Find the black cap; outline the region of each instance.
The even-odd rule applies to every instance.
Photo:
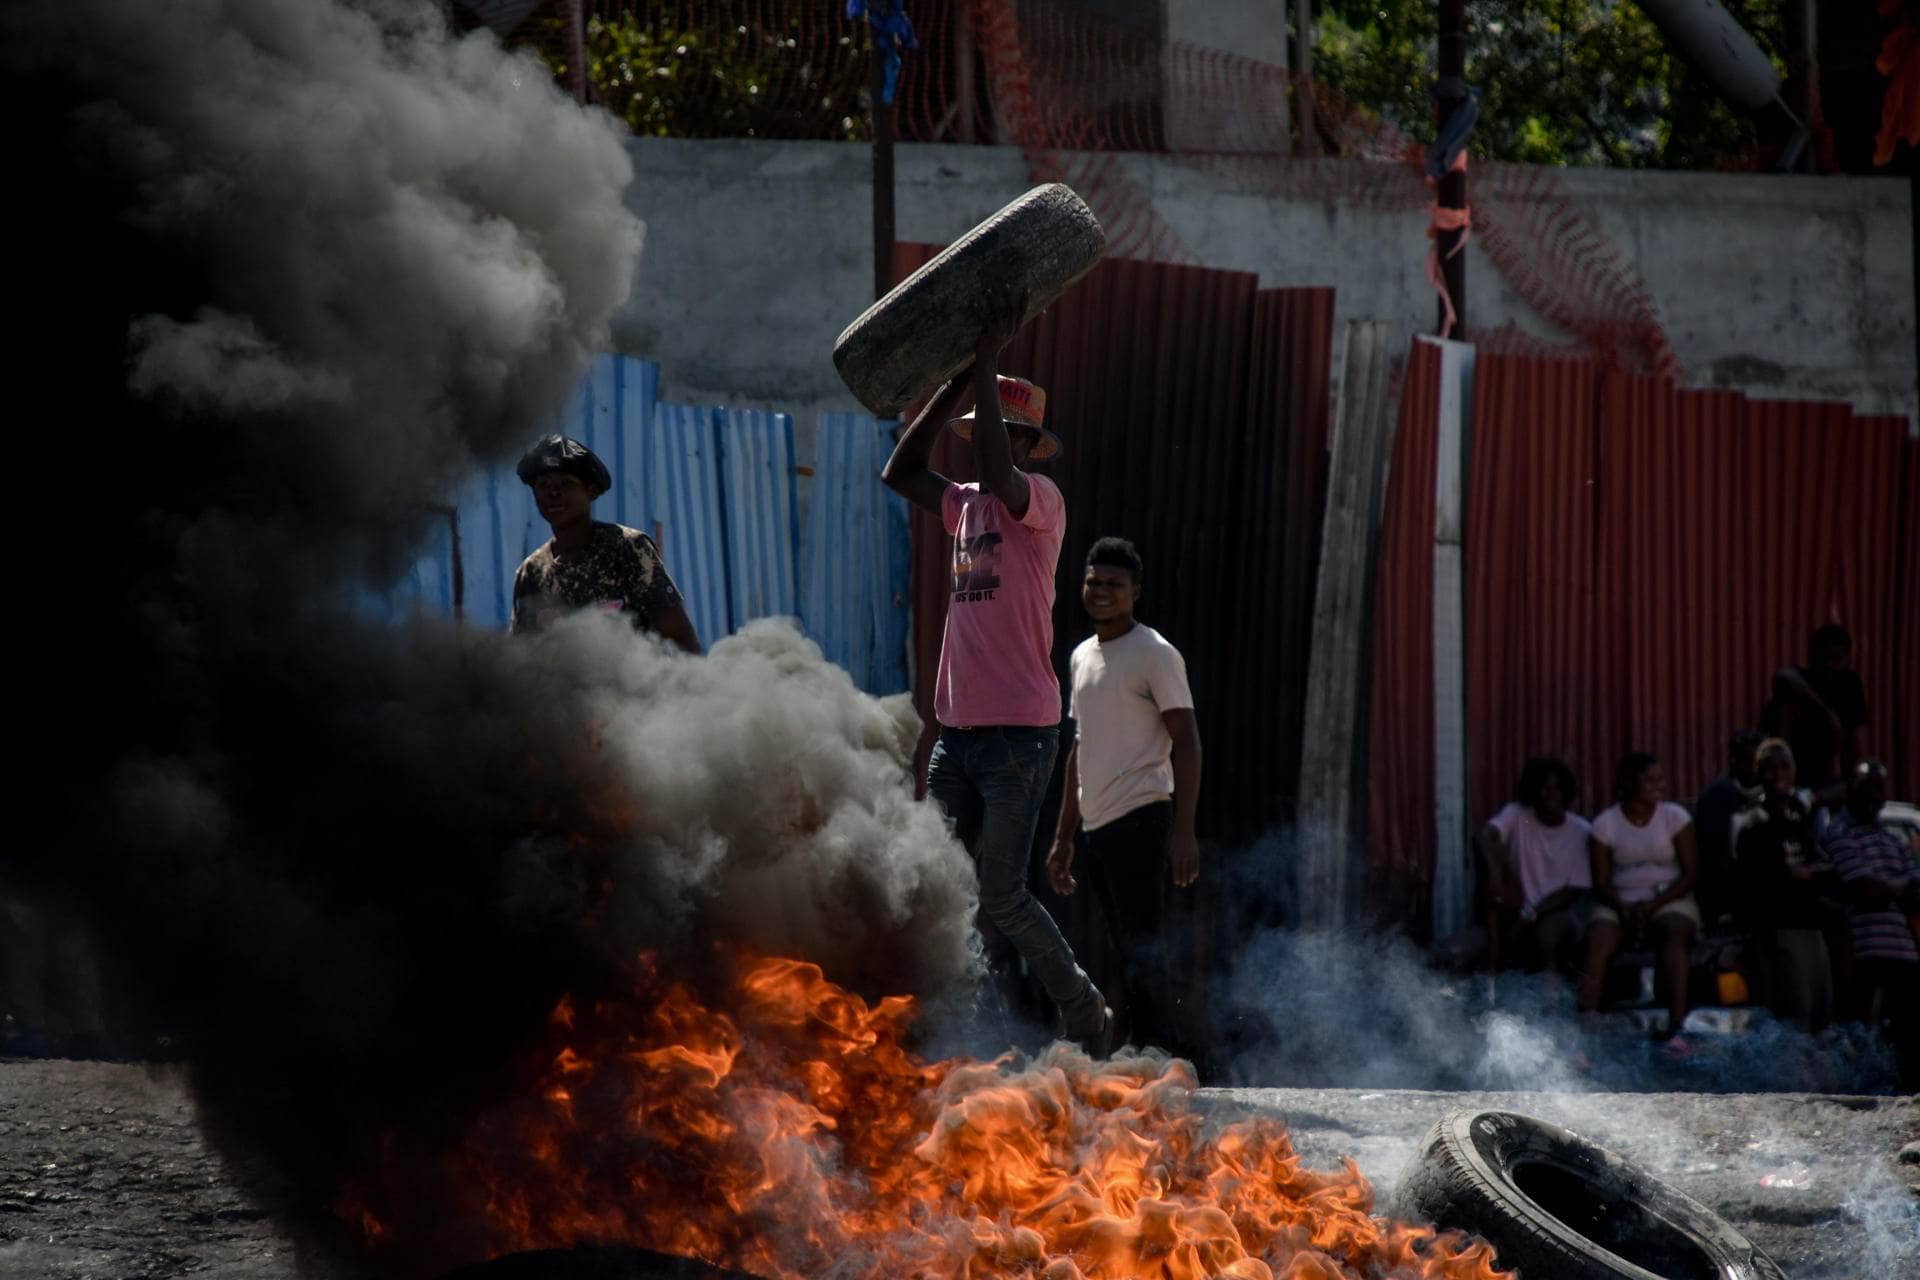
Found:
[[[532,485],[540,475],[556,472],[573,475],[581,480],[596,497],[611,489],[611,476],[606,467],[592,451],[578,441],[560,434],[549,434],[538,441],[523,455],[516,467],[516,474],[525,484]]]

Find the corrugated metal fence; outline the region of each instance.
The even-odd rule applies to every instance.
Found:
[[[789,414],[660,402],[657,364],[606,354],[596,360],[552,428],[578,438],[606,461],[615,484],[595,505],[594,516],[640,529],[655,538],[703,643],[709,644],[756,617],[797,615],[808,634],[867,691],[882,694],[906,690],[906,504],[877,483],[893,424],[857,414],[823,414],[807,527],[801,529],[793,424]],[[459,612],[475,626],[506,627],[514,575],[519,563],[549,535],[509,460],[476,475],[450,506],[410,576],[372,604],[393,613],[422,608]]]
[[[822,414],[810,499],[809,531],[801,551],[801,618],[807,633],[820,643],[828,659],[852,671],[862,687],[874,692],[900,692],[908,689],[909,505],[878,482],[878,475],[892,447],[891,424],[850,412]]]
[[[1673,798],[1689,802],[1722,767],[1727,734],[1757,721],[1775,669],[1803,660],[1810,631],[1829,620],[1847,626],[1869,701],[1865,748],[1893,765],[1896,796],[1920,795],[1920,708],[1910,667],[1920,648],[1914,512],[1920,501],[1920,464],[1903,420],[1855,415],[1843,404],[1749,400],[1736,392],[1684,389],[1662,380],[1605,371],[1590,362],[1481,354],[1475,366],[1469,446],[1465,570],[1469,824],[1482,823],[1506,799],[1527,756],[1558,753],[1574,764],[1586,814],[1608,804],[1613,761],[1630,749],[1650,749],[1666,762]],[[1435,843],[1431,631],[1437,355],[1417,343],[1408,375],[1377,579],[1369,816],[1371,903],[1384,920],[1424,936],[1431,916]]]
[[[1371,912],[1389,922],[1418,921],[1423,927],[1429,906],[1435,853],[1435,718],[1433,630],[1435,483],[1442,354],[1437,344],[1416,341],[1403,375],[1399,423],[1395,435],[1374,576],[1369,727],[1364,778],[1368,818],[1366,901]]]

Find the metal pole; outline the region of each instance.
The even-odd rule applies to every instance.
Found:
[[[1436,129],[1444,125],[1457,107],[1469,97],[1464,68],[1467,40],[1464,0],[1439,0],[1437,56]],[[1443,280],[1456,320],[1450,337],[1464,341],[1468,333],[1464,288],[1464,253],[1456,252],[1465,233],[1464,229],[1441,231],[1437,240]],[[1467,209],[1466,173],[1449,168],[1438,181],[1437,204],[1446,209]],[[1445,328],[1446,305],[1437,306],[1437,327]]]
[[[1311,156],[1320,154],[1315,122],[1312,57],[1313,41],[1312,7],[1311,0],[1295,0],[1295,46],[1297,93],[1297,110],[1301,139],[1301,154]]]
[[[891,110],[885,100],[886,52],[882,35],[870,25],[871,54],[870,95],[873,149],[872,200],[875,298],[883,297],[893,287],[892,253],[895,236],[894,173]]]
[[[1818,16],[1816,0],[1787,0],[1782,6],[1782,13],[1788,70],[1786,99],[1801,126],[1810,130],[1815,124],[1815,106],[1818,101]],[[1792,169],[1811,171],[1815,168],[1815,153],[1809,150],[1788,167]]]
[[[1296,115],[1290,101],[1295,85],[1295,76],[1292,71],[1294,52],[1287,15],[1288,0],[1279,0],[1278,13],[1278,63],[1284,73],[1278,83],[1274,107],[1277,120],[1278,141],[1282,154],[1291,155],[1295,150],[1292,139],[1292,121]]]
[[[954,10],[955,63],[956,139],[964,145],[976,142],[975,118],[977,110],[975,78],[976,49],[974,35],[972,6],[963,1]]]
[[[587,102],[587,75],[584,25],[585,21],[583,0],[567,0],[566,9],[568,47],[567,56],[571,87],[577,102],[583,104]]]

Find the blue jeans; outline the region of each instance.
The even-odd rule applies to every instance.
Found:
[[[1051,916],[1032,894],[1029,881],[1034,834],[1051,776],[1058,745],[1058,727],[1005,726],[963,729],[942,726],[929,763],[928,787],[977,865],[982,913],[1018,951],[1060,1011],[1065,1034],[1076,1036],[1096,1032],[1103,1026],[1105,1001],[1079,964]]]

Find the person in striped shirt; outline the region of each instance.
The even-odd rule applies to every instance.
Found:
[[[1849,910],[1853,951],[1851,1004],[1855,1014],[1871,1017],[1877,999],[1880,1015],[1888,1021],[1903,1083],[1920,1086],[1920,941],[1916,937],[1916,920],[1920,918],[1920,875],[1901,840],[1877,821],[1887,799],[1887,770],[1876,761],[1862,760],[1850,772],[1845,819],[1832,825],[1824,838],[1825,853],[1843,887]]]

